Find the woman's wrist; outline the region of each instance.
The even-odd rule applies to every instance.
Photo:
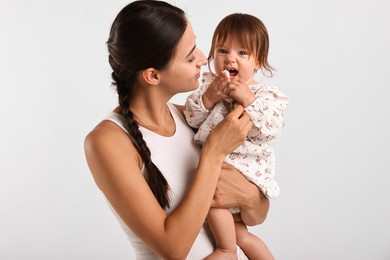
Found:
[[[227,154],[221,153],[223,152],[218,152],[218,149],[217,149],[212,145],[205,142],[202,148],[200,156],[202,159],[203,157],[206,159],[210,162],[219,165],[219,167],[221,166],[226,155]]]

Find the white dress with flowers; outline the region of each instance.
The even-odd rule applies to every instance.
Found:
[[[273,145],[274,139],[281,134],[284,124],[283,112],[287,106],[288,98],[280,91],[276,87],[269,85],[255,84],[249,86],[256,98],[252,104],[245,108],[255,126],[250,131],[245,142],[225,158],[225,162],[234,166],[250,181],[257,185],[268,198],[276,198],[280,192],[279,184],[275,181],[275,170],[276,166]],[[194,137],[196,143],[202,145],[211,131],[230,111],[231,103],[224,101],[217,103],[212,110],[208,110],[203,106],[202,97],[214,77],[211,73],[204,73],[201,87],[190,95],[187,99],[184,110],[187,121],[191,127],[199,129]],[[231,212],[240,212],[236,209]]]

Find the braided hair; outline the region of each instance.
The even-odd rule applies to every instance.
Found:
[[[140,154],[146,169],[146,173],[145,178],[154,195],[162,208],[170,208],[170,202],[168,194],[169,186],[163,175],[151,159],[151,153],[147,145],[131,110],[129,102],[134,86],[136,83],[139,72],[144,69],[151,68],[162,70],[168,66],[169,61],[173,58],[177,46],[184,33],[187,26],[187,21],[184,11],[165,2],[159,1],[142,0],[130,3],[121,10],[113,22],[107,44],[109,55],[109,63],[112,69],[112,84],[116,87],[121,114],[126,119],[126,127],[132,141]]]

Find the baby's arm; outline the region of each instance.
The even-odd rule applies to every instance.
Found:
[[[201,124],[205,121],[208,116],[210,112],[209,110],[204,107],[202,99],[202,95],[203,95],[207,88],[207,85],[203,85],[198,89],[196,90],[187,97],[184,107],[183,112],[188,123],[192,128],[199,128]]]
[[[240,82],[241,81],[230,81],[228,85],[229,90],[228,93],[229,97],[233,98],[237,103],[241,105],[245,108],[251,104],[252,104],[256,97],[250,88],[248,84]]]
[[[229,80],[229,76],[227,71],[227,74],[223,73],[220,76],[216,77],[209,73],[205,73],[203,76],[203,82],[205,84],[188,96],[184,108],[184,114],[189,125],[194,128],[199,128],[201,124],[205,121],[214,105],[221,100],[228,97],[228,96],[223,93],[224,88]]]
[[[272,140],[280,135],[284,126],[284,122],[283,113],[288,103],[288,98],[281,92],[276,88],[272,86],[262,86],[254,92],[256,98],[250,105],[245,108],[245,110],[250,116],[254,124],[253,129],[249,132],[248,137],[252,143],[261,143]]]

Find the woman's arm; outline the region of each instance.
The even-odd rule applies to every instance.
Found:
[[[232,166],[225,163],[223,166],[214,197],[212,204],[212,207],[231,207],[240,206],[241,218],[246,225],[251,226],[261,224],[266,218],[269,208],[269,199],[265,197],[263,193],[259,190],[257,186],[250,182],[236,169]]]
[[[266,219],[269,208],[269,199],[259,190],[257,186],[247,180],[239,171],[229,164],[224,163],[212,203],[211,207],[224,207],[226,208],[239,206],[241,211],[241,218],[247,226],[252,226],[263,223]],[[183,107],[179,105],[175,105],[178,110],[183,114]]]
[[[104,121],[87,136],[85,142],[85,152],[87,161],[94,178],[97,184],[121,218],[135,234],[160,256],[164,258],[178,258],[183,259],[188,253],[206,218],[215,190],[221,170],[221,166],[225,156],[243,142],[247,133],[252,126],[249,116],[243,114],[242,106],[220,123],[207,140],[201,153],[197,171],[187,194],[178,207],[169,216],[164,212],[153,195],[140,170],[142,163],[139,155],[128,137],[121,129],[110,122]]]

